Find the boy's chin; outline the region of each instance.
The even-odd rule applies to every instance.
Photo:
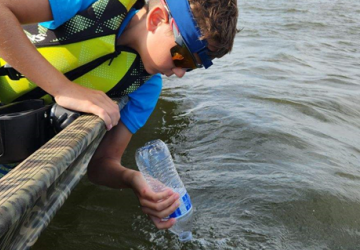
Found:
[[[148,66],[144,64],[145,71],[149,74],[152,75],[159,73],[161,73],[159,71],[151,67],[148,67]]]
[[[151,69],[147,70],[145,67],[145,71],[149,74],[152,75],[160,73],[160,74],[165,75],[163,73],[158,70]]]

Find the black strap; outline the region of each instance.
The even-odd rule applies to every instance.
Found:
[[[0,76],[7,76],[12,80],[21,80],[19,79],[24,78],[24,76],[8,64],[4,65],[5,66],[0,67]]]

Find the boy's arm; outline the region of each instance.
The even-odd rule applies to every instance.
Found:
[[[175,219],[171,219],[167,221],[161,221],[161,219],[173,213],[179,205],[178,201],[179,195],[171,190],[170,189],[162,192],[156,193],[151,190],[140,172],[125,167],[121,165],[121,159],[126,148],[131,139],[132,135],[125,125],[120,121],[119,124],[105,135],[89,164],[88,169],[88,176],[91,181],[98,184],[114,188],[132,188],[135,193],[138,197],[143,212],[149,215],[157,228],[162,229],[169,228],[175,223]]]
[[[26,36],[22,29],[21,24],[33,23],[47,21],[52,19],[52,14],[48,0],[38,0],[34,1],[28,0],[0,0],[0,56],[17,70],[48,93],[53,96],[58,104],[67,108],[83,112],[95,114],[105,121],[108,130],[118,123],[120,116],[118,106],[103,92],[86,88],[74,83],[70,81],[61,73],[43,58]]]

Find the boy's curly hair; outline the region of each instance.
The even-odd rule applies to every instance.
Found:
[[[233,46],[235,36],[238,31],[237,26],[238,13],[237,0],[188,0],[195,20],[201,32],[202,36],[200,39],[206,39],[209,45],[210,53],[209,51],[209,56],[213,58],[220,58],[231,51]],[[147,7],[151,9],[153,5],[160,3],[160,0],[147,0],[149,5]]]
[[[214,58],[219,58],[230,52],[233,46],[235,36],[238,31],[237,26],[238,13],[237,0],[189,0],[190,5],[192,12],[202,34],[201,39],[205,39],[209,42],[210,56]]]

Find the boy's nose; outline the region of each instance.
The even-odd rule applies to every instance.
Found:
[[[186,71],[185,69],[177,67],[174,67],[172,70],[175,75],[180,78],[181,78],[185,75]]]

